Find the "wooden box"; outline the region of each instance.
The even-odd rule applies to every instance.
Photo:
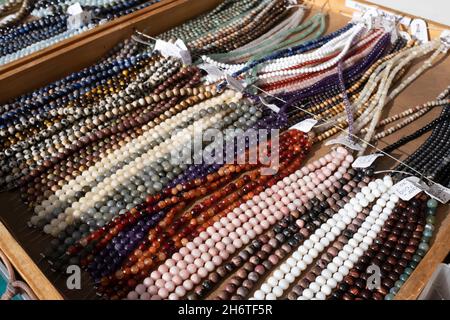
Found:
[[[92,63],[101,57],[119,41],[130,36],[134,29],[147,29],[149,34],[156,35],[165,30],[216,6],[221,0],[163,0],[158,7],[150,7],[148,12],[135,16],[120,24],[115,24],[77,42],[72,42],[59,50],[53,51],[46,55],[39,55],[34,59],[16,68],[0,74],[0,101],[5,101],[10,98],[48,83]],[[2,193],[0,197],[0,218],[4,224],[0,224],[0,247],[7,255],[21,275],[40,299],[85,298],[95,298],[93,289],[74,293],[65,290],[65,275],[51,273],[47,264],[40,257],[40,253],[48,238],[36,231],[31,231],[24,225],[30,216],[29,210],[21,203],[16,193]],[[442,262],[450,250],[450,224],[449,207],[441,205],[438,211],[435,235],[431,248],[419,265],[397,295],[396,299],[416,299],[438,264]],[[393,101],[386,106],[384,116],[392,115],[410,107],[432,100],[450,84],[450,59],[446,59],[424,74]],[[318,10],[329,10],[329,31],[335,30],[347,24],[352,14],[352,10],[345,6],[345,0],[316,0],[311,14]],[[417,121],[378,143],[378,147],[382,148],[428,123],[438,115],[441,110],[435,109]],[[393,156],[403,160],[425,141],[427,134],[398,150]],[[322,144],[314,149],[307,161],[313,160],[329,151],[329,147]],[[396,163],[392,160],[384,159],[379,162],[379,169],[386,169],[394,167]],[[442,26],[430,24],[431,32],[432,37],[438,36]],[[83,279],[83,285],[87,283],[87,279]]]

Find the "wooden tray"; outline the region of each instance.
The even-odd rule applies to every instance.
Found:
[[[0,101],[6,99],[50,82],[97,60],[118,42],[131,34],[134,28],[143,29],[149,27],[151,34],[157,34],[203,11],[213,8],[221,0],[201,1],[178,0],[127,23],[104,31],[62,50],[55,52],[48,56],[39,58],[39,63],[16,70],[7,78],[0,76]],[[74,299],[91,298],[95,296],[87,278],[83,278],[82,287],[87,289],[81,292],[72,292],[65,289],[65,275],[51,273],[48,265],[39,256],[49,238],[36,231],[31,231],[25,225],[32,213],[21,203],[17,193],[2,193],[0,197],[0,218],[4,224],[0,224],[0,245],[17,270],[41,299]],[[431,248],[397,295],[396,299],[416,299],[422,290],[438,264],[442,262],[450,250],[450,226],[449,205],[438,208],[436,229]],[[384,116],[393,115],[405,109],[434,99],[450,82],[450,58],[447,58],[422,76],[384,108]],[[330,8],[329,31],[335,30],[345,25],[353,11],[346,7],[344,0],[333,0],[329,2]],[[417,121],[378,143],[378,147],[383,147],[414,131],[428,123],[438,115],[441,108],[432,111]],[[395,153],[396,158],[404,159],[422,144],[429,135],[424,136],[406,145]],[[313,149],[306,161],[311,161],[327,153],[330,149],[322,144]],[[395,162],[384,159],[379,162],[379,169],[393,168]],[[430,24],[435,29],[430,32],[434,37],[439,34],[440,25]],[[316,0],[315,5],[320,8],[327,1]]]
[[[73,72],[88,66],[97,61],[122,40],[130,37],[135,29],[147,29],[148,34],[156,35],[161,33],[217,6],[222,0],[163,0],[161,2],[124,17],[115,20],[73,38],[68,39],[60,43],[0,68],[0,103],[5,102],[10,99],[59,79]]]

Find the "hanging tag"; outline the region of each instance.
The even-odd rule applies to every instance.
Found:
[[[155,45],[154,50],[159,52],[165,57],[180,57],[180,49],[176,44],[159,39],[157,39]]]
[[[401,37],[407,41],[408,41],[408,42],[412,40],[412,39],[411,35],[407,32],[403,31],[400,31],[398,32],[400,37]]]
[[[78,2],[71,5],[67,8],[67,14],[72,16],[75,15],[80,14],[84,11],[83,10],[80,3]]]
[[[441,185],[436,183],[432,183],[432,185],[428,186],[425,182],[421,181],[418,177],[409,177],[408,179],[412,182],[423,191],[433,198],[434,198],[443,204],[446,204],[449,200],[450,202],[450,189],[447,188]]]
[[[411,178],[405,178],[396,184],[392,187],[394,192],[398,196],[404,201],[409,201],[422,191],[422,189],[418,186],[414,182],[409,179]]]
[[[411,22],[411,18],[395,14],[395,13],[391,12],[365,4],[359,3],[353,0],[346,0],[345,5],[350,8],[356,10],[360,12],[364,12],[370,10],[376,10],[379,14],[387,17],[392,20],[397,21],[398,21],[402,24],[408,27]]]
[[[312,118],[308,118],[298,123],[290,128],[291,129],[296,129],[305,133],[309,133],[312,129],[318,122],[317,120]]]
[[[260,99],[261,103],[276,113],[279,113],[280,112],[280,108],[274,104],[271,104],[268,102],[262,97],[260,97]]]
[[[221,79],[225,76],[225,73],[216,66],[212,64],[204,63],[197,66],[208,73],[207,77],[208,81],[212,82],[216,82]]]
[[[429,36],[428,30],[428,26],[426,21],[422,19],[415,19],[411,22],[410,26],[411,30],[411,34],[418,40],[422,43],[426,43],[430,41]]]
[[[441,33],[440,38],[442,43],[448,48],[450,48],[450,30],[445,30]]]
[[[375,161],[378,158],[383,156],[383,154],[379,153],[375,153],[377,154],[373,154],[359,157],[352,163],[352,167],[355,168],[367,168],[371,166]]]
[[[175,44],[180,50],[179,52],[181,60],[182,60],[183,64],[188,65],[192,64],[192,58],[188,48],[184,42],[180,39],[177,39],[175,43]]]
[[[450,200],[450,189],[447,188],[439,184],[435,183],[434,182],[425,192],[443,204],[447,204]]]
[[[67,28],[70,30],[78,29],[83,27],[83,26],[87,25],[91,22],[92,18],[92,13],[90,12],[82,11],[81,13],[69,16],[67,20]]]
[[[324,144],[327,145],[340,144],[345,146],[352,150],[358,151],[362,151],[364,149],[361,145],[356,142],[351,141],[347,136],[342,136],[331,140]]]
[[[230,75],[229,74],[225,74],[225,78],[229,86],[236,91],[241,92],[243,92],[245,88],[243,84],[241,82]]]
[[[395,43],[398,39],[399,36],[396,24],[394,20],[383,18],[381,22],[382,26],[382,28],[391,34],[391,43]]]

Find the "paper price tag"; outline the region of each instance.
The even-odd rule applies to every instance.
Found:
[[[441,185],[436,183],[432,183],[432,185],[428,186],[425,182],[421,181],[418,177],[409,177],[408,179],[414,183],[417,187],[421,188],[421,190],[425,192],[433,198],[444,204],[445,204],[450,201],[450,189],[447,188]]]
[[[199,67],[199,68],[207,72],[208,76],[207,76],[209,81],[214,82],[218,81],[219,80],[226,75],[225,74],[225,73],[216,66],[212,64],[204,63],[197,66]]]
[[[399,36],[403,38],[404,39],[409,42],[409,41],[413,40],[412,39],[411,35],[407,32],[403,31],[399,31]]]
[[[158,51],[165,57],[170,57],[170,56],[174,57],[178,57],[179,55],[179,49],[175,44],[158,39],[155,44],[154,50]]]
[[[447,188],[439,184],[432,184],[425,192],[443,204],[449,203],[450,199],[450,189]]]
[[[413,182],[408,178],[402,180],[393,186],[393,190],[397,196],[399,196],[401,200],[407,201],[411,200],[413,198],[423,190],[419,187]]]
[[[426,21],[422,19],[413,19],[410,25],[411,30],[411,34],[418,40],[422,43],[426,43],[430,41],[428,30],[428,26]]]
[[[371,166],[375,161],[378,158],[383,156],[383,154],[377,153],[375,154],[373,154],[359,157],[352,163],[352,167],[355,168],[367,168]]]
[[[271,104],[268,102],[262,97],[260,97],[260,99],[261,103],[276,113],[279,113],[280,112],[280,108],[274,104]]]
[[[390,20],[395,21],[399,21],[399,22],[407,27],[409,26],[411,22],[411,18],[403,16],[378,8],[376,8],[372,6],[360,3],[357,2],[353,0],[346,0],[345,5],[346,3],[346,6],[352,9],[356,10],[360,12],[372,11],[376,10],[378,14],[379,15],[383,16]]]
[[[305,133],[309,133],[312,129],[318,122],[316,119],[310,118],[302,121],[291,127],[291,129],[296,129]]]
[[[84,11],[83,10],[80,3],[79,4],[78,2],[71,5],[67,8],[67,14],[71,15],[75,15],[80,14]]]
[[[165,57],[173,57],[178,58],[182,60],[183,64],[192,64],[192,59],[190,53],[183,41],[178,39],[175,43],[168,42],[160,39],[157,39],[155,45],[154,50],[159,52]]]
[[[239,92],[243,92],[245,88],[243,84],[238,80],[234,78],[230,75],[229,74],[225,74],[225,78],[229,86],[234,89],[234,90]]]
[[[93,13],[84,11],[79,14],[72,15],[68,17],[67,22],[67,26],[69,30],[73,30],[81,28],[86,25],[87,25],[91,22],[92,18],[92,14]]]
[[[450,48],[450,30],[445,30],[441,33],[440,37],[441,41],[446,47]]]
[[[177,39],[175,43],[175,44],[179,49],[180,47],[180,57],[185,65],[189,65],[192,64],[192,58],[188,48],[184,42],[180,39]]]
[[[342,136],[337,138],[329,141],[324,145],[327,145],[340,144],[345,146],[352,150],[358,151],[362,151],[364,149],[361,145],[356,142],[351,141],[347,136]]]

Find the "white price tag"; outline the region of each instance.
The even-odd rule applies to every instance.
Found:
[[[346,6],[350,8],[358,11],[361,12],[371,11],[372,12],[377,11],[377,15],[380,15],[385,17],[393,21],[399,21],[399,22],[407,27],[409,26],[411,22],[411,18],[403,16],[378,8],[351,0],[346,0],[346,3],[345,1]]]
[[[243,84],[241,82],[230,75],[229,74],[225,74],[225,78],[229,86],[234,89],[234,90],[239,92],[243,92],[245,88]]]
[[[197,66],[199,67],[199,68],[207,72],[208,76],[207,76],[209,81],[211,82],[215,82],[219,80],[226,75],[225,74],[225,73],[216,66],[212,64],[204,63]]]
[[[439,184],[435,183],[434,183],[430,186],[429,186],[418,178],[416,177],[409,177],[408,179],[414,183],[417,187],[421,188],[421,190],[425,192],[433,198],[444,204],[445,204],[450,201],[450,189],[447,188]]]
[[[77,2],[69,6],[67,10],[67,14],[71,15],[75,15],[80,14],[84,11],[83,10],[80,3]]]
[[[383,156],[383,154],[377,153],[375,154],[373,154],[359,157],[352,163],[352,167],[355,168],[367,168],[371,166],[375,161],[378,158]]]
[[[425,192],[443,204],[449,203],[450,199],[450,189],[447,188],[439,184],[432,184]]]
[[[430,41],[428,30],[428,26],[426,21],[422,19],[415,19],[411,22],[410,26],[411,30],[411,34],[418,40],[422,43],[426,43]]]
[[[441,33],[440,38],[442,43],[449,48],[450,48],[450,30],[445,30]]]
[[[186,46],[182,40],[178,40],[174,43],[169,42],[159,39],[157,39],[155,45],[154,50],[158,51],[165,57],[173,57],[181,59],[184,64],[191,64],[192,62],[191,56]]]
[[[358,151],[362,151],[363,149],[363,147],[359,144],[356,142],[352,141],[346,136],[342,136],[337,138],[329,141],[324,145],[327,145],[340,144],[345,146],[352,150]]]
[[[262,97],[260,97],[260,99],[261,103],[276,113],[279,113],[280,112],[280,108],[274,104],[271,104],[268,102]]]
[[[404,201],[409,201],[422,191],[423,190],[408,178],[405,178],[393,186],[393,191]]]
[[[69,30],[73,30],[81,28],[86,25],[87,25],[91,22],[92,18],[92,13],[90,12],[82,11],[80,14],[70,15],[67,20],[67,27]]]
[[[407,41],[408,41],[408,42],[412,40],[412,39],[411,35],[407,32],[403,31],[399,31],[399,33],[400,37],[401,37]]]
[[[175,43],[175,44],[179,49],[180,47],[180,57],[185,65],[189,65],[192,64],[192,58],[188,48],[184,42],[180,39],[177,39]]]
[[[318,122],[316,119],[310,118],[302,121],[291,127],[290,129],[296,129],[305,133],[309,133],[312,129]]]

